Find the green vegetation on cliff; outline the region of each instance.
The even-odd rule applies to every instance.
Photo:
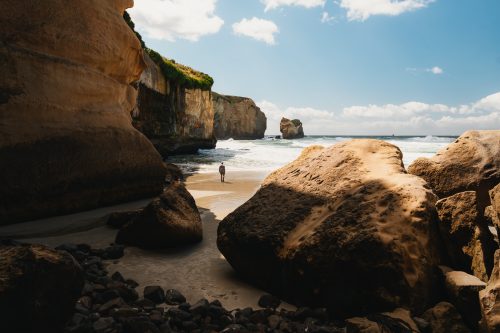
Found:
[[[187,66],[175,62],[175,60],[166,58],[157,52],[151,49],[146,47],[141,35],[135,31],[135,26],[129,14],[125,10],[123,17],[126,22],[136,35],[140,42],[143,49],[149,56],[160,68],[165,78],[175,82],[184,87],[192,89],[210,90],[214,82],[213,78],[206,74],[195,70]]]

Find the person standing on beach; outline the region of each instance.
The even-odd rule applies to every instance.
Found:
[[[225,167],[222,161],[221,164],[219,167],[219,171],[221,178],[221,182],[224,182],[225,171]]]

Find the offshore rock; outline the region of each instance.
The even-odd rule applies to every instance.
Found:
[[[282,118],[280,122],[280,131],[282,134],[282,138],[285,139],[303,138],[304,134],[302,124],[300,120],[296,119],[290,120],[286,118]]]

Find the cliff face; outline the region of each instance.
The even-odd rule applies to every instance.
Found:
[[[143,51],[139,42],[122,18],[124,10],[134,3],[130,0],[73,0],[70,7],[65,0],[46,0],[40,7],[27,0],[3,0],[0,16],[0,171],[0,224],[66,213],[84,209],[157,194],[162,190],[165,171],[161,158],[149,141],[132,126],[130,114],[136,103],[137,92],[132,83],[138,80],[144,67]]]
[[[196,152],[200,148],[205,149],[214,148],[216,141],[213,135],[213,124],[214,114],[210,89],[190,88],[174,79],[165,75],[162,69],[145,53],[146,70],[141,75],[139,86],[139,94],[137,105],[132,114],[134,126],[147,136],[162,155]]]
[[[212,93],[212,99],[214,107],[215,116],[214,121],[214,134],[217,139],[260,139],[264,137],[267,124],[267,120],[265,115],[255,104],[253,100],[249,98],[223,95]]]

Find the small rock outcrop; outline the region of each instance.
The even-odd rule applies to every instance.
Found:
[[[440,302],[432,308],[428,310],[424,313],[423,317],[430,325],[430,332],[435,333],[471,333],[471,330],[466,326],[457,310],[452,304],[445,302]]]
[[[148,137],[160,153],[164,156],[182,153],[194,153],[201,149],[208,149],[215,148],[216,140],[213,134],[214,122],[214,112],[210,88],[191,86],[172,75],[168,76],[157,63],[172,67],[176,66],[191,73],[197,73],[193,70],[162,57],[156,53],[151,53],[155,58],[155,62],[148,54],[144,55],[146,67],[139,80],[139,93],[136,108],[132,111],[133,125]]]
[[[484,210],[490,203],[488,192],[500,182],[500,130],[485,130],[483,131],[468,131],[461,135],[458,139],[431,158],[419,158],[409,166],[408,172],[424,178],[439,198],[444,198],[463,191],[476,191],[479,213],[483,214]]]
[[[140,43],[121,17],[125,9],[134,3],[130,0],[101,1],[97,0],[74,0],[70,6],[64,0],[48,0],[39,6],[28,0],[4,0],[0,15],[0,107],[0,224],[11,223],[72,212],[156,195],[162,191],[165,170],[161,157],[148,140],[131,125],[130,113],[136,104],[137,90],[132,85],[138,80],[145,66]]]
[[[143,248],[153,249],[175,247],[195,243],[201,241],[202,237],[202,225],[200,215],[193,198],[190,194],[180,182],[176,182],[167,187],[160,197],[155,199],[143,210],[129,222],[125,226],[120,229],[116,237],[116,242],[120,244],[134,245]]]
[[[406,173],[402,161],[402,153],[396,146],[379,140],[352,140],[326,149],[317,146],[306,148],[298,159],[268,176],[257,193],[219,224],[217,244],[220,251],[237,272],[250,281],[294,303],[328,307],[336,315],[345,317],[364,313],[385,311],[401,306],[424,311],[432,302],[432,289],[435,282],[432,267],[440,259],[433,246],[437,228],[435,218],[435,195],[425,187],[425,180]]]
[[[231,138],[235,139],[244,140],[260,139],[264,137],[267,125],[267,119],[264,113],[256,105],[251,98],[223,95],[212,92],[212,98],[214,109],[214,134],[217,139],[227,139]]]
[[[497,250],[495,254],[495,265],[489,281],[485,289],[481,290],[479,294],[480,298],[482,317],[481,325],[485,332],[500,332],[500,300],[497,298],[500,293],[500,250]]]
[[[60,332],[73,313],[73,309],[82,289],[84,280],[83,271],[73,257],[64,251],[57,251],[41,245],[32,245],[28,244],[16,245],[0,244],[0,307],[1,311],[0,332]]]
[[[498,247],[484,220],[480,218],[477,207],[476,192],[472,191],[468,191],[458,193],[444,199],[439,200],[436,204],[438,215],[440,220],[439,227],[443,241],[452,265],[456,269],[472,273],[477,277],[483,281],[488,281],[489,277],[493,268],[494,253]]]
[[[304,133],[301,121],[297,119],[290,120],[286,118],[283,117],[280,122],[280,131],[282,134],[282,138],[285,139],[289,139],[302,138],[304,137]]]
[[[488,206],[486,210],[485,211],[485,215],[487,215],[488,220],[497,230],[497,234],[499,230],[500,232],[500,183],[492,189],[489,193],[491,201],[491,206]]]

